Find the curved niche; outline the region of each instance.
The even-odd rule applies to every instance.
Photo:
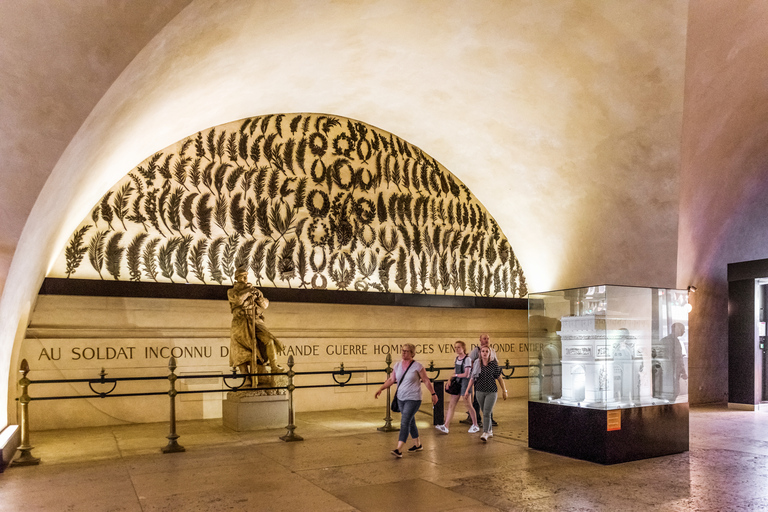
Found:
[[[496,222],[462,182],[420,149],[387,132],[361,122],[337,116],[310,114],[280,114],[251,118],[218,126],[190,136],[144,160],[107,192],[70,237],[49,276],[182,283],[230,284],[238,267],[248,267],[251,281],[261,286],[412,293],[521,297],[527,294],[525,278],[512,249]]]

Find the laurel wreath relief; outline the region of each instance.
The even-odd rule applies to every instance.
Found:
[[[422,150],[387,132],[357,121],[336,116],[309,114],[284,114],[255,117],[223,125],[195,134],[144,160],[107,192],[70,237],[50,276],[161,282],[233,283],[235,269],[247,266],[256,285],[344,290],[519,297],[527,295],[526,279],[513,251],[498,225],[463,183]]]

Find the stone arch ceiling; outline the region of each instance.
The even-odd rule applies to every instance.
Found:
[[[0,382],[8,382],[13,352],[40,282],[80,220],[123,173],[149,155],[207,127],[269,112],[329,112],[364,121],[396,134],[432,155],[467,185],[508,235],[533,290],[600,282],[673,285],[676,250],[678,168],[687,3],[673,0],[658,2],[490,2],[375,0],[364,2],[256,2],[238,1],[177,3],[110,3],[91,13],[81,1],[70,11],[47,2],[16,7],[3,2],[3,65],[4,83],[13,83],[13,95],[3,95],[3,143],[12,146],[4,166],[4,219],[14,227],[3,243],[6,255],[14,254],[0,304]],[[54,106],[32,114],[22,106],[48,99]],[[40,50],[32,43],[50,34],[51,44]],[[22,37],[13,35],[15,26],[23,26]],[[59,103],[73,104],[62,111],[55,108]],[[26,66],[42,58],[45,66]]]
[[[39,279],[28,269],[33,280],[25,284],[11,282],[10,292],[6,286],[10,265],[29,215],[56,163],[85,120],[116,78],[157,33],[188,4],[191,0],[91,2],[87,1],[57,2],[35,0],[28,2],[0,2],[0,165],[2,183],[0,190],[0,286],[5,303],[11,303],[0,322],[0,403],[4,403],[7,388],[15,394],[15,385],[7,386],[8,378],[15,380],[15,372],[7,373],[14,341],[26,325],[26,315]],[[0,414],[0,428],[6,423]],[[12,418],[16,406],[9,407]]]
[[[0,31],[2,38],[0,57],[0,81],[2,88],[0,99],[0,163],[4,184],[0,189],[0,288],[4,283],[13,254],[27,217],[46,179],[67,145],[106,90],[135,56],[190,0],[159,2],[139,0],[135,2],[54,2],[44,1],[0,3]]]

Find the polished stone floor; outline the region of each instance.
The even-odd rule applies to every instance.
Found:
[[[604,466],[531,450],[527,447],[526,401],[518,399],[498,403],[495,436],[485,445],[455,420],[449,436],[436,432],[427,413],[417,415],[425,450],[396,459],[390,455],[398,434],[377,432],[384,414],[381,409],[352,410],[297,414],[297,433],[305,438],[303,442],[286,443],[279,440],[285,429],[239,433],[223,429],[220,419],[178,423],[179,443],[187,449],[185,453],[161,454],[169,427],[164,423],[32,433],[33,454],[42,459],[40,466],[7,468],[0,476],[0,511],[297,511],[346,510],[375,511],[608,510],[612,511],[647,510],[680,511],[768,510],[768,413],[727,410],[723,407],[693,407],[690,416],[690,452],[642,461]]]

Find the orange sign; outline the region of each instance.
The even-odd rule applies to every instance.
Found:
[[[612,431],[621,430],[621,410],[608,410],[607,413],[607,431]]]

